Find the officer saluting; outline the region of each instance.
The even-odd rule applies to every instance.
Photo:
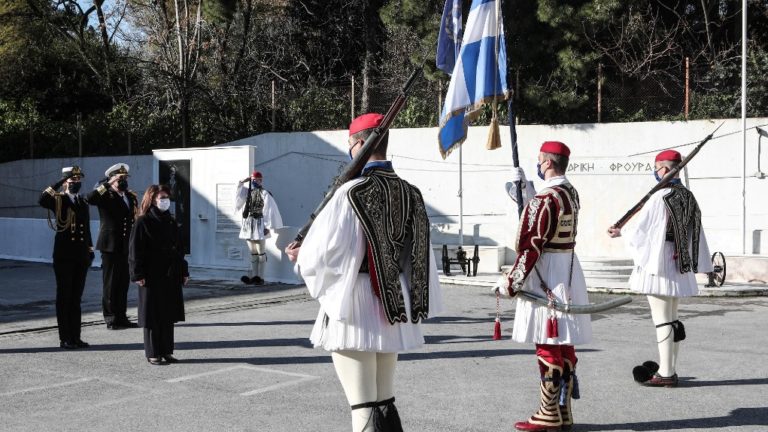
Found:
[[[104,319],[109,329],[134,328],[139,327],[128,320],[126,313],[129,282],[128,251],[130,235],[138,205],[136,193],[128,189],[128,164],[117,163],[105,171],[106,179],[87,195],[88,203],[99,207],[100,227],[96,248],[101,251],[103,278],[103,289],[102,306]]]
[[[94,254],[89,222],[89,210],[87,201],[78,194],[84,174],[78,166],[62,168],[62,178],[42,192],[38,201],[41,206],[49,210],[49,225],[56,232],[53,253],[53,264],[56,280],[56,312],[61,348],[69,349],[84,348],[90,345],[81,339],[81,301],[88,269],[93,259]],[[55,221],[50,221],[50,212],[54,213]],[[62,192],[57,191],[63,186]]]

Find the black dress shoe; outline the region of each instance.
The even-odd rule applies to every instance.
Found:
[[[240,280],[245,284],[249,284],[251,283],[251,279],[247,276],[245,275],[240,278]]]
[[[77,349],[78,347],[75,343],[71,342],[63,341],[60,342],[60,347],[64,349],[70,350]]]
[[[79,339],[73,343],[78,347],[76,348],[87,348],[91,345],[90,344],[80,339]]]
[[[180,360],[176,358],[171,355],[166,355],[162,357],[166,362],[171,363],[178,363]]]
[[[126,319],[127,320],[122,320],[112,325],[117,325],[118,328],[139,328],[138,324],[137,324]]]
[[[147,360],[150,364],[155,365],[166,365],[168,364],[161,359],[163,358],[147,358]]]
[[[251,284],[258,286],[263,285],[264,283],[264,279],[258,276],[253,276],[255,277],[251,278]]]

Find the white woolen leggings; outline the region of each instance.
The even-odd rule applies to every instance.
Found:
[[[393,397],[394,373],[397,360],[397,353],[384,353],[353,351],[338,351],[332,353],[332,360],[350,406],[363,403],[386,400]],[[372,415],[372,408],[360,408],[352,411],[352,432],[373,432]]]
[[[265,240],[246,240],[249,250],[251,254],[251,277],[257,276],[263,278],[263,273],[264,261],[258,259],[258,257],[266,253],[265,246]]]
[[[668,325],[656,328],[656,334],[659,353],[659,369],[658,374],[664,377],[670,377],[676,373],[676,365],[679,346],[679,342],[674,342],[674,331],[672,325]],[[649,304],[654,325],[657,325],[673,321],[678,320],[678,312],[679,298],[675,297],[647,295]]]

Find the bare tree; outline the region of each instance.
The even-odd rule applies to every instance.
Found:
[[[679,21],[670,25],[666,23],[649,4],[638,8],[633,5],[617,19],[606,23],[601,27],[589,27],[584,23],[584,33],[591,47],[601,57],[610,61],[622,74],[641,79],[645,79],[658,74],[669,74],[669,70],[678,70],[682,60],[681,49],[678,40],[680,29]]]
[[[142,60],[149,70],[159,78],[159,82],[172,105],[177,109],[181,123],[181,146],[185,147],[189,144],[191,127],[190,120],[190,112],[191,104],[196,92],[198,68],[202,56],[207,52],[208,44],[203,37],[205,24],[202,12],[203,0],[161,0],[142,1],[132,1],[130,5],[132,25],[137,29],[135,42],[142,47]]]

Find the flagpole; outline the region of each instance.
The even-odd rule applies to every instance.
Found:
[[[458,193],[459,201],[459,247],[462,248],[463,246],[463,168],[462,151],[462,147],[460,144],[459,149],[459,189]]]

